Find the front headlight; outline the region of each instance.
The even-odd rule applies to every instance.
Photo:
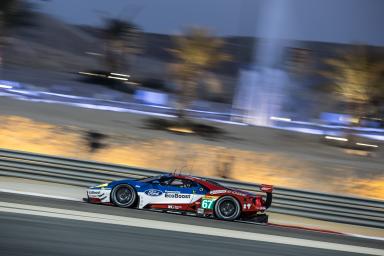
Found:
[[[103,188],[108,186],[108,183],[106,183],[96,186],[96,188]]]

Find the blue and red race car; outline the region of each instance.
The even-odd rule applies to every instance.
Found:
[[[266,193],[265,201],[262,196],[239,190],[223,186],[212,180],[197,177],[178,174],[166,174],[158,176],[136,180],[129,179],[114,181],[89,188],[87,191],[87,201],[92,203],[111,204],[120,207],[156,209],[167,211],[187,212],[206,217],[213,217],[224,220],[252,219],[258,222],[267,222],[267,216],[264,212],[271,205],[273,187],[269,185],[260,185],[260,190]]]

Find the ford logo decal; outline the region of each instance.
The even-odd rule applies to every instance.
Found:
[[[155,189],[148,189],[150,190],[146,190],[144,193],[149,196],[159,196],[163,194],[163,192],[159,190]]]

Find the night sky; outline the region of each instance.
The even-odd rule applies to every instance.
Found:
[[[384,0],[234,0],[87,0],[52,0],[40,2],[40,10],[58,17],[67,22],[77,24],[100,25],[103,17],[114,17],[123,19],[132,20],[146,31],[167,34],[179,33],[183,27],[194,25],[208,27],[220,35],[246,35],[267,36],[283,38],[316,41],[326,41],[348,43],[366,43],[376,45],[384,45],[384,30],[382,26],[384,22]]]

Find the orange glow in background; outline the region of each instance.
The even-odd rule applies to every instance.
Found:
[[[76,127],[58,126],[31,120],[31,119],[13,116],[1,116],[0,121],[0,147],[10,149],[99,161],[173,172],[176,169],[182,169],[182,173],[187,173],[206,176],[221,176],[225,168],[230,170],[224,174],[233,179],[250,182],[272,184],[278,186],[315,191],[348,195],[384,199],[384,175],[370,178],[359,178],[350,170],[341,166],[335,166],[333,174],[326,174],[322,168],[309,161],[295,159],[281,153],[267,152],[258,152],[227,148],[213,145],[180,142],[168,139],[135,139],[122,136],[109,136],[104,142],[107,146],[91,153],[86,143],[85,131]]]

